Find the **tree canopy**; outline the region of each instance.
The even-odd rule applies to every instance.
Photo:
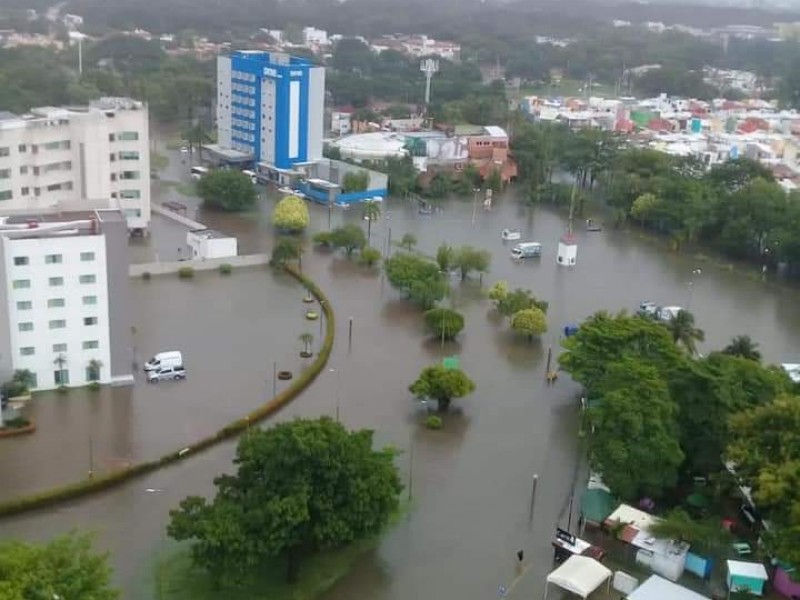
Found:
[[[281,199],[276,205],[273,211],[272,220],[276,228],[288,232],[297,232],[302,231],[307,228],[310,220],[308,208],[303,200],[297,196],[290,195]]]
[[[253,184],[248,176],[236,170],[213,170],[204,175],[197,184],[198,195],[202,198],[204,207],[229,212],[243,211],[252,207],[257,199],[257,193]]]
[[[250,578],[268,561],[278,558],[286,562],[288,580],[295,581],[303,557],[321,550],[338,547],[377,533],[383,528],[398,505],[398,494],[402,490],[392,450],[373,450],[373,433],[367,430],[349,432],[341,425],[325,417],[315,420],[301,419],[279,424],[267,430],[253,428],[240,440],[234,461],[236,473],[215,478],[216,496],[211,501],[195,496],[186,497],[170,514],[169,535],[174,539],[191,541],[193,563],[208,571],[219,584],[235,585]]]
[[[458,311],[442,307],[431,309],[425,312],[425,322],[427,330],[434,336],[441,339],[450,340],[456,337],[464,329],[464,317]]]
[[[384,260],[387,279],[392,287],[404,293],[410,299],[424,308],[431,308],[446,295],[448,288],[447,283],[435,262],[413,254],[399,252]]]
[[[65,599],[78,598],[85,600],[114,600],[120,597],[119,592],[111,586],[111,572],[106,555],[93,553],[91,536],[72,534],[56,538],[47,544],[36,544],[8,541],[0,542],[0,596],[5,600],[24,600],[61,598]]]
[[[451,369],[439,364],[423,368],[417,380],[410,385],[409,391],[420,399],[432,399],[437,401],[439,412],[444,412],[448,410],[452,400],[466,396],[475,390],[475,384],[461,369]]]
[[[514,331],[531,339],[536,336],[540,336],[547,331],[546,315],[541,309],[534,307],[523,309],[515,313],[511,319],[511,327]]]

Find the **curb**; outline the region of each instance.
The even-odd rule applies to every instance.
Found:
[[[102,491],[186,459],[200,452],[238,435],[254,424],[272,416],[302,393],[316,378],[325,366],[333,348],[335,333],[335,315],[330,303],[325,295],[314,282],[292,267],[285,266],[284,270],[306,287],[319,303],[325,316],[325,338],[316,359],[294,381],[290,386],[242,418],[227,424],[215,434],[197,441],[185,447],[167,454],[158,459],[136,464],[112,473],[78,481],[40,492],[0,502],[0,518],[40,509]]]

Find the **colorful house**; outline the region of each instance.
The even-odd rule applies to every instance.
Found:
[[[727,562],[727,573],[726,582],[730,591],[744,590],[757,596],[762,596],[764,592],[764,586],[769,578],[763,563],[729,560]]]

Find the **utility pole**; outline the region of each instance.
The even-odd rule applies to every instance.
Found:
[[[538,474],[534,474],[532,480],[532,486],[530,499],[529,516],[529,529],[532,525],[533,515],[534,511],[535,497],[538,481]]]

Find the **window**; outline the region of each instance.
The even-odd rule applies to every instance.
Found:
[[[24,144],[20,144],[18,147],[18,152],[21,153],[26,153],[27,151],[27,146]]]
[[[92,284],[96,282],[96,276],[94,275],[83,275],[79,276],[79,283],[82,284]]]
[[[49,281],[49,285],[52,287],[56,287],[63,286],[64,282],[64,281],[63,277],[50,277],[48,281]]]
[[[54,329],[62,329],[66,327],[66,320],[60,319],[56,320],[50,320],[49,323],[49,329],[53,330]]]
[[[31,322],[21,322],[19,323],[18,324],[18,331],[21,332],[28,332],[33,331],[35,325]]]
[[[120,132],[116,137],[116,141],[136,141],[140,138],[138,132],[134,131],[130,131],[126,132]]]
[[[109,137],[109,142],[113,142],[115,141],[115,137],[114,134],[109,134],[108,139]]]
[[[94,261],[95,259],[95,253],[93,252],[81,252],[80,255],[80,260],[83,262],[87,262]]]
[[[29,289],[30,287],[30,280],[26,279],[22,279],[18,280],[14,280],[12,285],[13,289]]]
[[[20,355],[23,356],[31,356],[35,354],[35,347],[21,347],[20,350]]]
[[[16,304],[16,308],[21,311],[24,310],[31,310],[32,308],[32,301],[18,301]]]
[[[98,317],[85,317],[83,320],[83,324],[86,326],[90,326],[97,325],[98,321]]]
[[[86,380],[91,382],[95,382],[99,381],[101,368],[99,361],[93,361],[90,365],[86,367]]]
[[[63,308],[65,305],[65,299],[61,298],[53,298],[48,300],[47,304],[48,308]]]
[[[54,371],[54,382],[56,386],[61,386],[69,384],[69,371],[65,369],[62,369]]]
[[[97,297],[95,296],[83,296],[82,300],[82,304],[85,306],[96,305],[97,303]]]
[[[0,147],[0,157],[6,157],[10,155],[10,151],[9,147]]]
[[[142,193],[138,190],[122,190],[120,193],[120,198],[127,199],[140,199]]]
[[[44,148],[47,150],[57,150],[62,149],[67,150],[71,148],[71,143],[68,139],[63,141],[59,141],[51,142],[44,144]]]
[[[26,186],[21,188],[21,195],[24,196],[28,196],[30,192],[30,188]]]
[[[137,180],[141,177],[139,171],[124,171],[119,174],[119,180]]]
[[[52,345],[52,351],[55,353],[62,353],[66,352],[68,347],[66,343],[57,343]]]
[[[7,179],[11,177],[11,169],[0,169],[0,179]]]
[[[140,156],[139,152],[135,151],[120,151],[118,154],[120,160],[139,160]]]
[[[1,191],[0,192],[0,201],[11,200],[13,196],[12,191],[10,190],[3,190]]]
[[[28,166],[21,166],[20,169],[20,174],[22,175],[26,175],[28,172]]]
[[[14,257],[14,265],[17,266],[24,266],[29,264],[29,260],[27,256],[17,256],[19,257]]]
[[[126,218],[137,218],[141,217],[141,210],[139,209],[126,209],[124,212]]]
[[[87,350],[98,349],[99,347],[99,341],[95,340],[91,340],[93,341],[86,341],[82,342],[82,348],[83,350]]]
[[[63,262],[63,256],[60,254],[49,254],[45,256],[45,264],[59,264]]]

